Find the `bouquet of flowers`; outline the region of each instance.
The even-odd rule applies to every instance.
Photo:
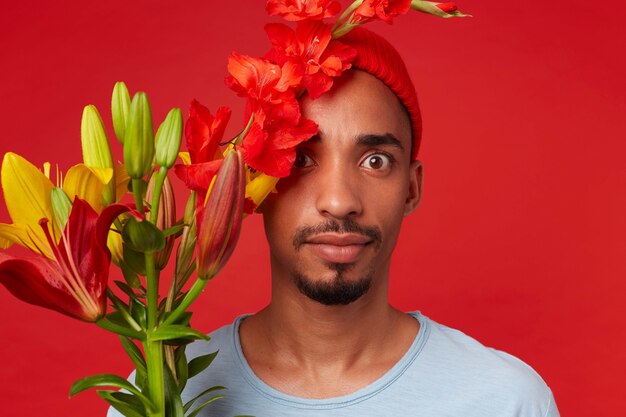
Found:
[[[31,250],[34,257],[19,257],[0,251],[0,282],[17,298],[96,325],[119,336],[122,345],[136,369],[134,384],[113,374],[93,375],[74,382],[70,396],[90,388],[99,388],[98,395],[127,417],[194,416],[221,396],[214,393],[224,387],[211,387],[184,404],[180,396],[188,380],[209,366],[217,353],[186,360],[185,347],[194,340],[208,340],[207,336],[190,325],[190,306],[229,258],[237,242],[243,217],[252,213],[273,190],[279,178],[287,176],[296,158],[295,146],[317,134],[317,124],[301,116],[298,100],[305,93],[314,99],[329,91],[335,78],[351,67],[356,51],[341,42],[341,37],[363,23],[378,19],[388,22],[412,9],[443,17],[464,16],[453,3],[439,3],[421,0],[356,0],[344,10],[335,0],[267,0],[267,12],[295,23],[295,29],[283,23],[268,24],[265,28],[272,47],[262,59],[234,53],[229,57],[226,84],[246,101],[245,127],[234,137],[224,138],[231,111],[222,106],[213,113],[194,99],[184,124],[181,109],[172,109],[154,133],[151,107],[144,91],[131,96],[125,84],[119,81],[112,90],[111,111],[114,133],[123,150],[123,162],[115,162],[101,116],[95,106],[85,106],[81,124],[82,162],[52,177],[49,162],[40,170],[22,157],[10,152],[4,155],[1,171],[2,190],[13,224],[0,224],[0,248],[5,250],[15,243]],[[171,181],[172,173],[191,190],[183,217],[177,218]],[[168,292],[160,294],[161,271],[172,261],[174,274],[167,280]],[[109,284],[111,263],[121,271],[122,280]],[[184,129],[187,151],[180,151]],[[333,24],[325,20],[338,15]]]

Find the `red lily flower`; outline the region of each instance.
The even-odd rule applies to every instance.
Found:
[[[354,12],[351,23],[356,24],[363,23],[373,19],[378,18],[390,24],[393,22],[393,18],[399,15],[406,14],[411,6],[411,0],[365,0]]]
[[[175,173],[189,188],[202,194],[199,201],[203,201],[204,196],[214,176],[220,168],[222,161],[222,154],[218,151],[220,143],[223,139],[225,129],[232,111],[226,107],[219,107],[214,118],[207,107],[195,100],[190,104],[189,117],[185,126],[185,133],[191,164],[187,165],[177,164],[175,168]]]
[[[310,96],[314,99],[320,96],[331,88],[333,82],[332,77],[340,76],[343,72],[351,67],[351,63],[357,54],[353,49],[336,40],[332,40],[331,26],[319,21],[304,20],[298,23],[295,31],[284,24],[267,24],[265,28],[273,47],[265,57],[281,65],[292,63],[303,75],[302,84],[307,90]]]
[[[289,21],[297,21],[307,19],[318,20],[336,15],[341,10],[341,4],[334,0],[267,0],[266,9],[270,16],[278,15]]]
[[[128,206],[118,204],[107,206],[99,216],[83,199],[75,198],[69,218],[58,245],[50,234],[48,219],[42,219],[40,223],[52,249],[53,259],[40,255],[33,258],[20,258],[0,253],[0,281],[16,297],[28,303],[48,308],[78,319],[89,322],[95,322],[104,315],[106,310],[106,291],[111,255],[106,244],[110,225],[117,216],[129,210]]]

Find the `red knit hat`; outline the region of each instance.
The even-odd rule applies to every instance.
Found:
[[[403,60],[395,48],[387,41],[375,33],[361,27],[357,27],[347,34],[341,37],[339,41],[356,49],[357,55],[351,66],[374,75],[390,88],[399,99],[409,113],[412,131],[412,139],[413,143],[411,159],[416,160],[421,139],[422,124],[421,115],[416,92]]]

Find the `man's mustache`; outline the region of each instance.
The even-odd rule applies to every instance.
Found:
[[[327,233],[339,233],[337,234],[350,233],[360,234],[369,238],[374,244],[378,246],[382,239],[381,231],[376,227],[366,226],[362,226],[352,219],[348,219],[340,221],[335,219],[329,219],[324,222],[314,226],[306,226],[298,229],[295,233],[293,239],[293,245],[297,251],[310,237],[320,234]]]

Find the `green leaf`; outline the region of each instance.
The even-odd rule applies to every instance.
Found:
[[[114,387],[124,389],[135,395],[145,405],[149,408],[153,408],[149,399],[142,394],[137,388],[125,379],[113,374],[100,374],[96,375],[90,376],[75,381],[70,390],[70,397],[75,395],[78,393],[90,388],[99,387]]]
[[[188,367],[187,358],[185,352],[186,346],[183,345],[177,348],[174,355],[175,361],[175,365],[178,382],[179,392],[183,393],[182,392],[186,385],[188,378]]]
[[[147,414],[143,405],[140,400],[139,400],[133,395],[120,392],[107,390],[98,390],[97,394],[106,401],[114,408],[125,416],[128,417],[145,417]]]
[[[189,401],[184,405],[185,412],[187,412],[189,409],[194,403],[196,401],[200,398],[208,393],[219,390],[223,390],[228,388],[221,386],[214,386],[212,387],[207,389],[203,391],[199,394],[197,395]]]
[[[135,366],[138,372],[141,371],[146,372],[146,364],[145,360],[141,351],[134,342],[130,339],[124,336],[120,336],[120,340],[124,349]]]
[[[129,286],[125,282],[117,280],[114,280],[114,282],[118,288],[128,295],[131,300],[136,298],[137,296],[133,289]]]
[[[199,406],[191,413],[186,417],[196,417],[201,410],[213,402],[224,397],[225,396],[221,395],[219,396],[215,396],[210,399]]]
[[[125,280],[129,287],[134,288],[139,288],[141,285],[141,281],[136,272],[128,265],[124,261],[120,262],[120,267],[122,271]]]
[[[165,403],[166,411],[165,415],[168,417],[184,417],[184,411],[180,394],[178,387],[172,375],[169,367],[165,366],[164,372],[165,386]]]
[[[130,305],[129,307],[129,311],[134,320],[138,323],[144,328],[146,327],[147,319],[147,311],[146,307],[142,302],[137,299],[131,299]]]
[[[166,237],[177,234],[182,231],[182,229],[186,226],[182,223],[178,223],[169,228],[168,228],[163,231],[163,235]]]
[[[153,224],[147,220],[138,221],[132,216],[126,223],[122,231],[122,236],[124,243],[132,250],[143,253],[151,253],[163,249],[166,243],[163,233]]]
[[[199,331],[183,325],[177,325],[163,325],[159,326],[157,330],[150,335],[150,339],[155,341],[162,340],[169,340],[182,338],[197,339],[209,340],[209,336]]]
[[[113,323],[130,329],[130,327],[128,327],[128,323],[123,316],[121,312],[117,311],[112,311],[112,312],[106,315],[106,319]]]
[[[105,318],[102,318],[95,322],[100,327],[111,332],[115,333],[119,335],[123,335],[141,341],[145,340],[145,333],[137,331],[128,327],[127,322],[122,325],[112,322]]]
[[[188,373],[190,379],[195,376],[207,368],[213,361],[217,355],[219,351],[218,351],[205,355],[199,356],[191,360],[188,365]]]

